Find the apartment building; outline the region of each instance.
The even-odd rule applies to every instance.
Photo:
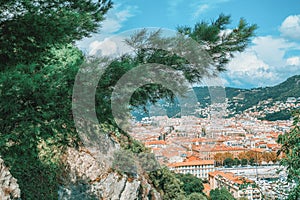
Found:
[[[172,163],[168,165],[169,168],[176,173],[189,174],[191,174],[199,178],[204,179],[208,179],[208,173],[214,171],[214,161],[212,160],[201,160],[197,157],[195,156],[191,156],[187,158],[182,162]]]
[[[254,181],[252,181],[244,177],[234,175],[233,173],[229,172],[213,171],[215,172],[209,172],[209,178],[208,178],[210,185],[211,189],[221,188],[224,187],[236,198],[245,198],[249,200],[260,200],[262,199],[262,195]]]

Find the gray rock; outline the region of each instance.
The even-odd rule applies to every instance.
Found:
[[[17,181],[11,174],[8,169],[4,164],[4,162],[0,157],[0,199],[3,200],[11,200],[20,199],[20,195],[21,193]]]
[[[115,200],[133,200],[146,199],[157,200],[161,199],[160,194],[146,181],[148,180],[141,175],[137,177],[133,178],[126,175],[122,175],[111,170],[109,165],[102,159],[100,162],[95,154],[83,148],[79,151],[70,148],[67,151],[66,159],[65,160],[69,168],[70,179],[66,180],[64,184],[60,187],[59,194],[59,200],[80,199],[92,199]]]

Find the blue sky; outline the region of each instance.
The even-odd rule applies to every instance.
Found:
[[[113,52],[114,44],[106,39],[113,35],[117,35],[122,32],[137,28],[152,27],[156,27],[175,30],[177,26],[184,25],[192,26],[203,19],[209,21],[217,18],[220,13],[230,14],[232,18],[232,25],[227,28],[234,28],[241,17],[245,18],[249,24],[257,24],[259,28],[256,32],[256,36],[252,38],[251,43],[244,53],[236,54],[234,59],[227,65],[227,72],[221,74],[225,86],[248,88],[275,85],[283,81],[287,78],[293,75],[300,74],[300,2],[297,0],[159,0],[114,0],[115,5],[113,9],[109,11],[107,18],[103,23],[100,32],[92,37],[81,42],[79,46],[87,51],[97,48],[102,50],[102,52]]]

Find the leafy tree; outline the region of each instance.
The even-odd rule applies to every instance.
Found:
[[[248,159],[248,157],[246,153],[247,152],[242,152],[238,154],[238,158],[241,160],[244,159]]]
[[[113,87],[122,75],[139,65],[140,63],[145,64],[155,63],[169,66],[173,69],[182,72],[187,80],[191,83],[199,83],[204,76],[218,75],[227,62],[225,60],[230,58],[232,55],[228,57],[232,53],[243,50],[246,46],[248,40],[254,33],[257,25],[247,25],[245,21],[241,20],[237,28],[228,36],[220,33],[226,28],[230,21],[230,16],[221,15],[216,21],[206,26],[197,27],[192,35],[188,35],[187,39],[181,36],[167,37],[163,37],[160,31],[149,32],[145,29],[134,34],[130,38],[126,39],[127,44],[134,48],[135,56],[127,55],[113,61],[103,76],[104,80],[99,83],[98,89],[99,98],[97,100],[98,106],[103,106],[103,109],[98,109],[107,112],[105,115],[109,116],[111,111],[108,105],[110,105],[110,99]],[[148,110],[145,106],[148,103],[155,103],[162,99],[174,101],[174,92],[157,84],[147,84],[136,90],[132,96],[130,104],[135,107],[143,105],[143,109]],[[174,79],[179,79],[176,87],[181,95],[187,87],[182,84],[183,80],[178,76],[174,76]],[[215,38],[208,38],[204,37],[202,32],[206,32],[214,28],[219,39]],[[193,52],[191,62],[181,57],[186,52]],[[171,52],[157,48],[164,45],[168,48],[170,43],[172,48]],[[194,44],[189,38],[191,38],[201,45],[205,46],[205,51]],[[207,57],[207,52],[210,52],[211,60]],[[178,32],[186,35],[179,27]],[[179,55],[172,52],[178,50],[183,52],[177,52]],[[205,44],[209,44],[209,49],[208,51]],[[212,66],[211,70],[206,66]],[[229,45],[229,39],[231,42]],[[125,118],[123,116],[119,118]],[[114,123],[113,119],[111,122]],[[139,77],[134,77],[138,79]]]
[[[226,153],[218,153],[214,155],[214,159],[217,163],[218,164],[225,166],[224,165],[229,164],[227,163],[225,164],[225,159],[226,161],[227,162],[229,161],[232,167],[233,163],[234,164],[233,162],[234,156],[233,154],[229,152],[224,152]]]
[[[187,198],[187,200],[207,200],[207,199],[203,194],[197,193],[194,193],[190,194]]]
[[[167,167],[163,167],[160,169],[149,173],[149,176],[152,181],[154,186],[160,191],[163,196],[163,199],[165,200],[169,200],[176,199],[180,200],[183,198],[184,192],[181,188],[181,184],[179,179],[176,178],[175,174],[170,171]]]
[[[241,159],[241,164],[242,166],[246,166],[248,164],[248,160],[246,158],[242,158],[244,159]]]
[[[256,159],[252,158],[249,160],[249,163],[252,167],[255,163],[255,160]]]
[[[176,176],[180,181],[182,184],[182,188],[185,193],[185,194],[189,195],[193,193],[203,193],[203,191],[204,187],[201,179],[197,178],[197,177],[190,174],[176,174]]]
[[[224,166],[232,167],[234,164],[234,160],[231,158],[226,158],[224,161]]]
[[[214,160],[216,161],[217,165],[223,165],[224,159],[225,159],[223,154],[222,153],[218,153],[214,155]]]
[[[59,177],[63,177],[61,155],[68,146],[77,147],[80,143],[73,121],[71,109],[73,83],[78,70],[84,59],[82,53],[72,45],[75,41],[87,36],[91,33],[97,31],[107,11],[111,8],[112,4],[110,0],[100,0],[96,2],[91,0],[72,0],[64,1],[60,0],[34,1],[24,0],[0,1],[0,60],[0,89],[1,95],[0,118],[0,154],[11,169],[12,174],[18,179],[22,192],[22,199],[57,199],[57,191],[61,181]],[[99,121],[110,127],[110,134],[118,129],[111,114],[110,99],[113,87],[121,76],[141,63],[159,63],[171,66],[175,69],[183,72],[191,83],[198,82],[209,70],[200,65],[196,68],[180,57],[164,51],[153,51],[153,38],[164,41],[158,32],[149,35],[145,32],[138,34],[142,37],[133,36],[128,42],[136,49],[137,54],[133,56],[128,55],[114,61],[105,72],[104,78],[99,84],[96,96],[98,116],[104,116]],[[204,45],[208,44],[210,54],[214,59],[212,64],[216,64],[214,75],[223,70],[226,63],[227,55],[244,49],[249,39],[254,34],[255,26],[249,26],[242,20],[236,29],[228,36],[220,34],[229,23],[229,17],[221,16],[214,23],[196,27],[189,36]],[[159,189],[165,199],[182,199],[183,192],[179,180],[165,167],[149,174],[154,186]],[[143,104],[149,101],[156,102],[159,98],[172,98],[172,92],[158,85],[148,85],[138,90],[133,96],[131,104],[135,106]],[[144,147],[130,138],[126,133],[121,132],[128,137],[122,137],[124,141],[122,147],[137,153],[145,151]],[[149,42],[148,48],[137,45],[145,40]],[[215,38],[204,37],[209,31],[213,31]],[[175,38],[167,38],[171,40]]]
[[[251,151],[246,152],[247,159],[248,159],[250,163],[257,163],[257,164],[262,162],[262,153],[255,151],[249,150]]]
[[[13,0],[9,1],[5,0],[0,2],[0,58],[1,62],[0,66],[0,70],[6,66],[21,63],[26,64],[30,64],[35,61],[40,60],[42,56],[46,54],[53,46],[69,44],[90,35],[92,32],[96,32],[100,26],[100,22],[103,21],[105,15],[112,6],[112,2],[109,0],[101,0],[97,1],[87,0],[69,0],[65,1],[61,0],[35,0],[31,1],[27,0]]]
[[[237,27],[232,32],[228,33],[225,32],[228,24],[230,24],[230,16],[228,15],[220,14],[218,19],[210,23],[203,21],[195,24],[194,27],[182,26],[178,27],[178,31],[183,34],[188,36],[195,40],[201,44],[205,45],[214,62],[216,66],[218,71],[222,71],[226,70],[225,66],[233,56],[233,53],[238,51],[239,52],[243,51],[246,48],[250,38],[253,34],[257,27],[256,25],[248,25],[244,19],[241,19]]]
[[[262,155],[262,159],[266,162],[271,162],[269,161],[276,162],[277,160],[277,156],[275,152],[263,152]]]
[[[300,111],[298,110],[293,113],[294,117],[293,123],[293,127],[289,132],[282,135],[278,138],[278,143],[282,144],[281,150],[278,153],[278,155],[283,152],[286,156],[280,161],[282,165],[287,167],[288,175],[288,180],[290,181],[294,180],[297,184],[295,188],[294,187],[290,193],[289,191],[289,195],[288,199],[290,200],[299,199],[300,197],[300,175],[299,171],[300,167],[300,153],[299,155],[300,149]]]
[[[16,0],[8,1],[0,1],[0,81],[1,105],[0,112],[1,117],[0,124],[0,153],[13,174],[18,180],[21,190],[22,199],[57,199],[58,189],[64,175],[64,167],[61,162],[61,156],[67,146],[77,147],[79,139],[74,127],[72,116],[72,90],[74,79],[83,60],[82,52],[71,44],[97,30],[107,11],[112,6],[111,1],[102,0],[97,2],[87,0],[77,1],[46,0],[42,1]]]
[[[236,167],[237,166],[241,164],[241,162],[238,158],[234,158],[233,163]]]
[[[73,146],[77,144],[78,138],[75,132],[71,112],[72,84],[78,68],[81,63],[83,58],[81,52],[77,49],[71,46],[67,46],[55,51],[58,56],[52,57],[48,64],[40,68],[38,64],[24,65],[19,65],[12,67],[1,73],[0,78],[0,89],[1,93],[0,110],[1,115],[0,126],[0,153],[3,158],[10,168],[13,176],[17,178],[22,192],[22,199],[42,199],[46,197],[49,199],[57,199],[57,193],[58,185],[62,176],[60,157],[66,146]]]
[[[192,83],[200,82],[203,77],[208,75],[207,66],[208,62],[214,66],[212,70],[214,75],[216,75],[220,72],[225,70],[225,66],[233,56],[233,52],[240,52],[244,50],[252,37],[257,27],[256,25],[248,25],[244,19],[241,19],[237,27],[231,33],[227,34],[225,31],[230,23],[230,16],[228,16],[221,14],[218,19],[209,23],[202,21],[196,24],[193,28],[186,26],[178,27],[178,32],[192,39],[202,45],[205,50],[212,59],[212,61],[202,58],[202,64],[192,63],[194,65],[188,65],[187,61],[171,53],[161,50],[154,50],[157,44],[164,44],[166,41],[161,40],[159,32],[148,35],[146,30],[141,31],[128,40],[127,41],[135,50],[137,54],[137,60],[141,63],[158,63],[167,65],[177,70],[182,71],[187,79]],[[177,38],[168,38],[169,41],[176,42]],[[178,48],[183,47],[179,43]]]
[[[233,154],[229,152],[225,152],[224,154],[223,152],[223,156],[226,160],[226,158],[230,158],[233,159],[234,157],[234,155]]]
[[[210,196],[211,200],[235,200],[235,199],[232,195],[228,190],[225,189],[227,188],[222,187],[221,189],[217,189],[219,188],[210,191]]]

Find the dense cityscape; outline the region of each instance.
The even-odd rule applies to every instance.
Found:
[[[260,102],[257,106],[248,109],[241,114],[237,114],[233,117],[228,118],[210,119],[210,114],[214,104],[200,110],[203,113],[209,114],[207,118],[198,118],[194,116],[183,116],[180,118],[170,118],[166,116],[154,116],[147,118],[143,118],[140,122],[136,122],[131,132],[132,136],[145,144],[145,146],[150,148],[161,165],[167,165],[174,173],[191,174],[203,180],[206,194],[209,195],[210,190],[225,187],[236,198],[240,198],[244,197],[249,200],[270,199],[285,199],[288,195],[288,190],[295,186],[291,183],[287,183],[287,174],[284,167],[279,165],[281,158],[285,155],[277,154],[281,147],[277,142],[278,136],[289,131],[292,124],[292,120],[279,120],[275,121],[259,120],[258,118],[262,117],[267,113],[279,111],[282,109],[295,109],[300,107],[300,98],[294,97],[288,97],[285,102],[278,101],[272,104],[272,100]],[[259,111],[255,111],[259,107],[264,107]]]
[[[277,1],[271,0],[120,0],[0,0],[0,200],[300,200],[300,4],[294,0]]]

